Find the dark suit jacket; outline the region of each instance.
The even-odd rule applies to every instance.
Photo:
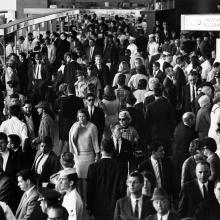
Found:
[[[168,219],[166,220],[180,220],[180,218],[177,218],[179,217],[175,214],[171,212],[170,212],[168,216]],[[153,214],[155,215],[151,215],[144,219],[147,220],[161,220],[157,218],[157,214]]]
[[[173,130],[175,125],[173,108],[172,106],[166,98],[162,97],[158,99],[149,104],[148,103],[146,115],[147,138],[147,142],[149,143],[153,141],[159,141],[170,140],[173,134]]]
[[[169,195],[173,194],[172,193],[173,181],[172,171],[171,171],[173,168],[172,163],[170,159],[166,157],[165,157],[161,160],[162,166],[163,180],[164,184],[163,186]],[[151,158],[149,158],[143,162],[139,164],[138,169],[139,171],[144,173],[147,172],[151,173],[155,180],[156,183],[156,178],[153,166],[151,160]],[[152,186],[155,187],[157,186]]]
[[[166,77],[163,82],[164,90],[164,95],[170,102],[173,106],[175,108],[177,103],[177,99],[176,88],[173,83],[173,82],[170,78]]]
[[[5,169],[5,171],[6,175],[7,175],[14,180],[16,177],[17,172],[20,170],[20,164],[18,162],[18,158],[17,158],[15,153],[10,149],[8,149],[9,151],[9,155]]]
[[[159,82],[162,84],[164,80],[166,77],[166,75],[163,71],[159,70],[155,76],[155,78],[158,78]]]
[[[89,46],[86,50],[86,55],[88,58],[90,62],[94,62],[95,60],[95,56],[98,55],[102,55],[102,50],[98,47],[95,45],[92,56],[91,58],[90,53],[91,47]]]
[[[126,180],[123,177],[121,168],[118,162],[111,158],[102,158],[99,162],[91,164],[89,167],[87,177],[87,205],[88,209],[92,211],[95,216],[105,216],[105,215],[113,217],[116,201],[124,195],[126,190],[125,185]]]
[[[99,145],[101,142],[103,133],[105,124],[105,116],[103,111],[100,107],[96,107],[95,105],[94,110],[92,115],[89,119],[89,121],[96,125],[98,131],[98,135]],[[88,108],[87,106],[86,108],[85,108],[89,115]]]
[[[13,192],[12,183],[9,177],[3,172],[1,173],[0,174],[0,201],[2,201],[6,203],[11,207],[12,198]]]
[[[177,67],[176,71],[175,69],[175,79],[176,81],[175,86],[176,90],[177,102],[179,106],[182,104],[182,98],[183,86],[186,85],[186,79],[185,75],[183,71],[180,67]]]
[[[117,201],[114,215],[114,220],[137,220],[137,218],[135,218],[133,213],[132,212],[131,200],[130,197],[125,197],[121,199],[120,199]],[[143,195],[143,200],[141,218],[139,219],[144,219],[149,215],[155,213],[155,212],[152,206],[152,202],[150,201],[148,197],[144,196]]]
[[[178,209],[178,215],[182,218],[189,217],[193,217],[197,208],[198,208],[200,203],[204,201],[204,199],[198,184],[198,182],[196,178],[195,180],[188,182],[185,184],[183,186],[181,190],[180,195]],[[213,198],[214,196],[214,183],[210,181],[208,183],[208,198]]]
[[[49,182],[50,180],[50,176],[55,173],[57,173],[60,169],[60,163],[58,158],[56,154],[52,151],[51,151],[42,168],[42,172],[41,175],[38,176],[37,181],[37,185],[40,187],[43,182]],[[33,165],[32,169],[34,169],[35,162],[38,157],[42,152],[40,151],[39,150],[36,154],[35,160]]]
[[[188,84],[184,86],[183,85],[182,100],[182,107],[184,112],[188,112],[192,111],[194,112],[197,110],[195,109],[196,108],[192,109],[191,100],[191,96],[190,85]],[[195,102],[194,101],[194,105],[195,107]]]
[[[61,98],[60,111],[60,117],[59,119],[62,124],[63,130],[63,134],[66,140],[68,140],[69,131],[73,123],[76,122],[77,118],[77,111],[80,109],[84,108],[84,104],[82,99],[73,95],[69,95],[69,96]]]
[[[101,84],[102,90],[103,91],[105,86],[109,84],[110,83],[111,75],[110,77],[110,72],[108,66],[104,64],[101,65],[101,69],[99,69],[99,71],[97,67],[97,76],[99,79]]]
[[[64,71],[63,82],[68,84],[70,83],[74,83],[76,80],[76,72],[77,70],[81,70],[81,66],[75,61],[73,61],[69,63],[65,66]]]
[[[219,220],[220,218],[220,205],[216,198],[215,198],[202,202],[204,203],[201,203],[195,214],[194,219],[197,220]]]

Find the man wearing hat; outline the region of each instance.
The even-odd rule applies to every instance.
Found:
[[[45,219],[47,219],[47,211],[49,207],[54,205],[58,205],[62,203],[61,196],[61,194],[55,190],[49,188],[43,187],[38,189],[39,197],[38,201],[40,202],[41,212],[42,210],[43,215],[42,220]]]
[[[145,220],[180,220],[180,218],[178,218],[176,214],[172,213],[170,210],[170,204],[167,193],[166,192],[163,188],[155,188],[153,194],[152,198],[153,206],[157,213],[153,215],[148,216]]]
[[[60,184],[59,186],[61,191],[63,191],[66,193],[64,197],[63,196],[63,201],[62,206],[66,208],[69,214],[69,216],[68,220],[82,220],[83,207],[83,203],[81,198],[79,194],[76,189],[77,184],[78,180],[78,177],[75,169],[74,168],[72,169],[64,170],[61,172],[60,173]]]
[[[37,108],[37,113],[38,111],[39,116],[41,116],[41,119],[38,131],[38,138],[37,136],[34,140],[33,138],[32,144],[37,145],[35,144],[39,144],[42,138],[42,137],[47,136],[51,137],[51,138],[53,142],[54,136],[54,122],[50,114],[51,112],[49,103],[46,101],[41,101],[34,107]]]
[[[145,219],[146,217],[154,212],[152,205],[147,196],[142,195],[142,190],[144,183],[144,178],[142,174],[136,171],[131,173],[130,174],[127,181],[128,190],[130,194],[131,195],[120,199],[117,201],[114,216],[114,220],[132,220]]]

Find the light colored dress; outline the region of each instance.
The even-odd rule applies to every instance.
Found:
[[[96,127],[93,123],[89,122],[85,126],[81,126],[79,122],[75,122],[72,126],[69,132],[69,142],[70,152],[74,153],[75,166],[78,177],[81,178],[86,179],[89,165],[92,164],[95,160],[95,153],[99,153],[100,151],[98,143],[98,131]]]
[[[218,104],[214,104],[214,106],[212,108],[210,116],[211,120],[210,126],[208,134],[208,136],[214,139],[215,139],[216,142],[219,147],[219,142],[217,136],[216,130],[218,127],[218,123],[220,123],[220,103],[216,103]]]

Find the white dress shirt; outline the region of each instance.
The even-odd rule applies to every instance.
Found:
[[[35,72],[34,77],[34,79],[42,79],[41,70],[41,64],[36,64]]]
[[[168,220],[169,212],[168,210],[167,214],[166,214],[162,216],[159,214],[157,214],[157,219],[160,220]]]
[[[142,207],[143,200],[143,196],[139,197],[140,198],[135,198],[135,197],[131,195],[131,200],[132,212],[134,213],[135,212],[136,200],[138,200],[138,209],[139,219],[141,217]]]
[[[201,192],[204,198],[203,185],[205,185],[206,191],[208,195],[208,180],[207,182],[203,184],[198,180],[198,184]]]
[[[5,151],[5,153],[4,151],[1,155],[3,159],[3,170],[5,171],[6,170],[7,160],[8,162],[9,152],[7,148]]]
[[[35,163],[35,169],[37,168],[36,172],[40,175],[42,172],[43,165],[44,165],[49,155],[50,154],[44,154],[43,157],[41,153],[40,155],[37,159]],[[36,167],[37,164],[39,166]]]

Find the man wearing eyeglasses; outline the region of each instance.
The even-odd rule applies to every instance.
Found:
[[[89,121],[96,125],[98,132],[98,139],[100,145],[101,141],[104,129],[105,123],[105,118],[103,110],[99,107],[95,106],[95,95],[92,93],[88,93],[86,97],[87,105],[87,107],[85,108],[89,115]]]
[[[148,197],[142,195],[142,188],[144,184],[144,178],[142,174],[136,171],[130,174],[127,181],[128,190],[131,196],[127,196],[117,201],[114,216],[114,220],[122,220],[124,219],[129,220],[133,220],[144,219],[149,215],[154,213],[156,211],[154,211],[151,203]]]

